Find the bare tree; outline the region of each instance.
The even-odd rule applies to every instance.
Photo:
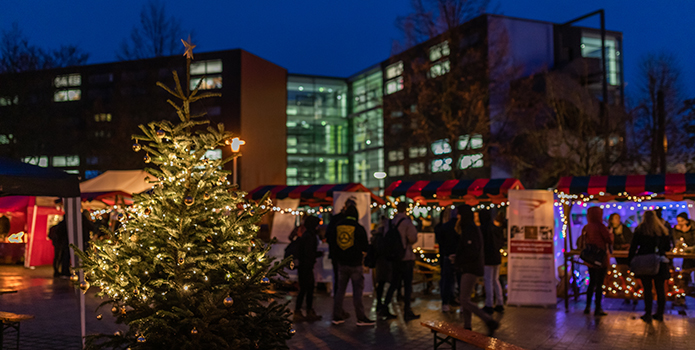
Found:
[[[397,142],[401,145],[410,146],[442,144],[445,148],[441,157],[452,163],[437,171],[448,172],[448,178],[460,178],[464,176],[487,176],[478,171],[482,164],[489,164],[492,155],[502,151],[500,139],[510,125],[508,118],[515,99],[511,97],[516,91],[510,89],[511,82],[520,77],[520,68],[510,62],[508,35],[504,25],[496,20],[462,24],[483,13],[488,5],[488,0],[414,0],[412,4],[414,11],[411,15],[399,19],[398,25],[404,32],[403,42],[393,46],[407,48],[435,36],[439,39],[425,47],[415,47],[394,57],[407,63],[403,90],[397,98],[384,98],[384,110],[403,113],[404,118],[396,120],[387,117],[384,124],[406,122],[410,127],[413,138],[405,142],[398,138],[386,142]]]
[[[172,55],[179,52],[181,44],[179,40],[184,37],[184,32],[181,28],[181,20],[173,16],[167,16],[165,3],[159,0],[150,0],[147,4],[143,5],[140,15],[140,25],[133,28],[129,37],[123,40],[117,53],[118,60],[131,60]]]
[[[669,163],[674,167],[685,162],[690,153],[687,148],[687,134],[680,124],[684,118],[683,109],[684,98],[683,94],[684,88],[681,78],[681,69],[674,55],[666,52],[648,54],[642,57],[640,64],[640,79],[638,83],[638,93],[636,97],[636,105],[632,110],[633,118],[631,146],[635,170],[640,172],[657,173],[666,169]]]
[[[64,45],[55,50],[43,49],[30,44],[29,40],[19,27],[17,23],[13,23],[11,29],[7,30],[3,30],[0,39],[0,73],[14,73],[44,69],[63,67],[84,64],[87,60],[89,55],[75,45]]]

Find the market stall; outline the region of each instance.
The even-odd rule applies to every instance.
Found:
[[[449,206],[452,210],[457,204],[468,204],[477,209],[493,209],[507,206],[509,204],[507,196],[510,190],[521,190],[525,188],[517,178],[503,178],[501,179],[479,179],[436,181],[398,181],[391,183],[385,191],[385,197],[392,203],[408,199],[413,202],[409,211],[419,225],[418,241],[414,246],[419,258],[416,262],[417,268],[416,273],[425,277],[421,282],[429,283],[435,281],[439,272],[439,249],[435,242],[435,236],[433,230],[434,221],[440,220],[441,215]],[[506,251],[502,259],[501,274],[506,276],[507,270]]]
[[[283,257],[285,248],[290,241],[289,236],[292,231],[299,223],[301,216],[309,214],[318,215],[321,219],[326,219],[326,214],[333,213],[341,210],[344,202],[349,198],[355,202],[360,214],[358,220],[365,228],[367,232],[371,232],[371,212],[380,205],[384,205],[385,201],[373,193],[360,183],[349,183],[345,184],[311,185],[288,186],[284,185],[274,185],[260,186],[248,193],[245,198],[256,201],[261,200],[267,193],[274,204],[268,219],[268,224],[261,228],[261,238],[275,238],[278,242],[272,248],[268,255],[279,257]],[[324,252],[323,258],[318,260],[315,266],[315,276],[317,282],[332,283],[333,271],[331,262],[328,258],[328,247],[326,243],[319,244],[319,250]],[[367,283],[364,291],[371,291],[371,283]],[[347,289],[349,295],[352,289]]]
[[[564,271],[571,271],[563,277],[565,305],[568,309],[570,296],[577,299],[586,283],[586,271],[578,257],[580,253],[576,243],[582,228],[586,223],[586,212],[589,207],[598,206],[604,209],[604,221],[612,214],[620,214],[621,221],[625,226],[634,230],[639,223],[645,211],[660,209],[664,220],[672,226],[676,225],[676,216],[681,213],[694,214],[692,200],[695,196],[695,174],[667,174],[658,175],[600,176],[565,177],[560,180],[556,189],[556,210],[560,235],[563,242],[562,254]],[[641,299],[643,290],[641,284],[623,263],[628,254],[627,250],[615,250],[612,255],[616,260],[609,269],[609,274],[606,279],[604,292],[607,297],[634,299]],[[685,242],[677,241],[673,251],[667,254],[673,263],[672,277],[667,283],[667,299],[676,303],[683,302],[687,292],[688,274],[693,271],[681,269],[683,259],[695,259],[693,247],[688,247]]]
[[[58,222],[58,218],[64,214],[62,210],[56,203],[57,197],[11,196],[9,197],[0,197],[0,213],[8,223],[7,232],[0,233],[0,263],[7,264],[16,264],[22,262],[27,267],[46,265],[51,265],[53,261],[54,251],[52,243],[48,238],[48,231],[50,227]]]
[[[141,193],[152,188],[152,184],[145,179],[155,177],[143,170],[109,170],[96,177],[80,183],[80,190],[83,201],[92,202],[92,201],[101,202],[107,205],[114,205],[118,203],[131,204],[133,194]]]
[[[82,249],[84,248],[82,237],[82,227],[79,182],[77,177],[56,169],[44,168],[24,163],[0,156],[0,197],[19,196],[45,196],[62,198],[65,214],[64,218],[67,222],[69,241]],[[80,293],[81,333],[83,337],[86,333],[84,294]],[[74,266],[80,265],[71,249],[71,260]],[[83,273],[79,272],[79,279],[83,280]]]

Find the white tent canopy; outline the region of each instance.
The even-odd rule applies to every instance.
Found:
[[[109,170],[98,176],[89,180],[80,183],[80,191],[83,197],[97,196],[99,197],[113,195],[124,195],[129,197],[135,194],[143,192],[151,189],[153,185],[144,180],[148,177],[152,179],[155,178],[143,170]]]

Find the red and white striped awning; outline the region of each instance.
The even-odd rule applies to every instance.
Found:
[[[477,204],[480,202],[490,202],[498,204],[506,201],[508,191],[512,189],[524,189],[524,187],[518,179],[510,178],[505,179],[483,179],[461,180],[435,181],[417,181],[413,182],[401,181],[397,181],[391,184],[385,191],[385,196],[396,197],[405,196],[414,200],[427,202],[436,201],[444,203],[461,201],[471,205]]]

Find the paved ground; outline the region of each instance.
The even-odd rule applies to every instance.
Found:
[[[695,349],[691,335],[695,330],[695,310],[695,301],[688,299],[689,310],[672,309],[669,302],[665,322],[646,325],[638,318],[644,305],[625,305],[616,300],[609,300],[605,306],[610,315],[599,319],[583,315],[584,302],[572,303],[569,312],[565,312],[560,303],[558,309],[524,308],[509,307],[504,315],[496,315],[502,324],[497,336],[501,339],[527,349]],[[0,296],[0,311],[35,314],[36,319],[25,322],[22,326],[20,349],[79,349],[80,339],[78,304],[78,293],[67,280],[53,279],[49,269],[26,270],[20,267],[0,266],[0,288],[18,289],[19,293]],[[432,335],[416,321],[406,323],[401,319],[390,321],[379,321],[375,327],[356,328],[354,317],[341,326],[333,326],[329,323],[333,300],[327,295],[318,294],[315,307],[325,320],[311,324],[305,323],[295,325],[298,334],[288,343],[291,349],[334,349],[338,350],[363,349],[432,349]],[[458,323],[458,313],[441,314],[437,296],[423,296],[416,293],[417,298],[412,307],[423,315],[422,320],[447,320]],[[117,329],[109,312],[104,312],[102,321],[97,321],[93,312],[100,300],[87,293],[87,333],[105,332],[112,333]],[[14,349],[16,335],[8,329],[2,349]],[[474,330],[484,331],[484,326],[474,318]],[[351,311],[351,298],[346,298],[345,309]],[[369,296],[364,303],[373,304]],[[372,307],[371,316],[375,313]]]

